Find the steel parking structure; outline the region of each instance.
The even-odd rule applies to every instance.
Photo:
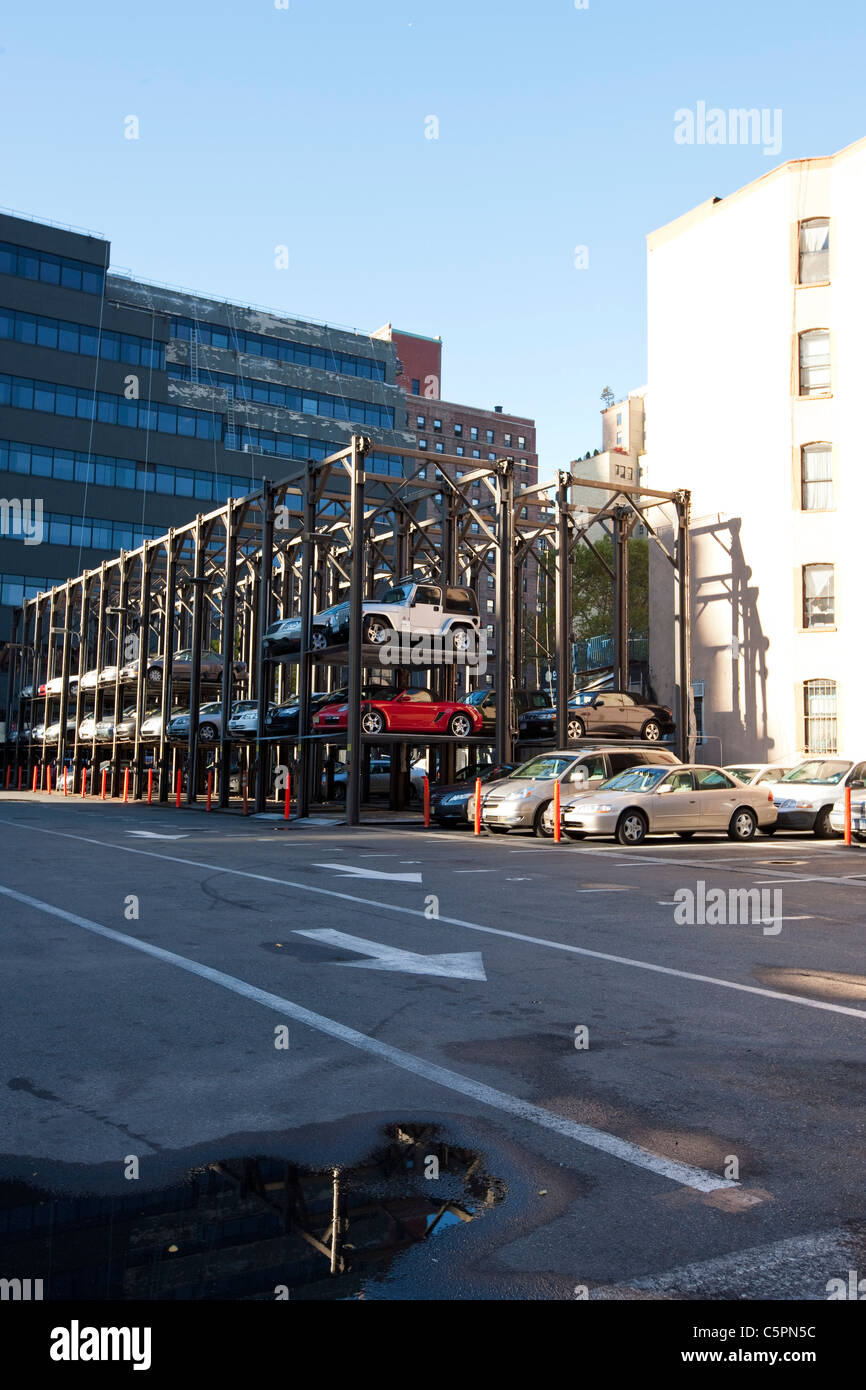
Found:
[[[628,540],[639,524],[671,564],[673,621],[677,629],[677,738],[681,758],[689,754],[689,494],[599,482],[562,470],[554,482],[520,488],[520,464],[510,457],[478,464],[455,480],[442,465],[466,469],[467,459],[375,444],[376,453],[402,461],[402,476],[367,471],[372,440],[355,434],[350,445],[320,461],[301,462],[277,482],[263,477],[260,487],[26,601],[14,614],[9,660],[5,786],[42,784],[49,766],[72,767],[76,793],[86,767],[88,796],[99,796],[101,764],[106,761],[110,791],[116,797],[128,772],[131,798],[141,801],[153,781],[154,799],[166,804],[181,773],[189,805],[204,795],[210,774],[222,809],[242,794],[259,813],[281,798],[277,772],[290,775],[302,817],[321,796],[323,753],[346,746],[346,821],[358,825],[371,746],[391,746],[391,806],[402,810],[409,793],[408,747],[426,746],[444,778],[453,778],[458,746],[473,766],[479,747],[494,747],[497,762],[513,761],[516,739],[511,716],[515,678],[523,665],[524,601],[521,571],[530,555],[538,562],[554,554],[556,604],[556,746],[567,746],[568,701],[572,682],[572,566],[576,546],[587,544],[609,575],[614,589],[614,686],[628,689]],[[492,588],[496,623],[496,732],[458,741],[443,734],[361,734],[362,688],[366,671],[407,685],[420,668],[383,667],[381,651],[363,643],[363,605],[384,582],[410,576],[440,584]],[[320,673],[319,688],[334,689],[338,670],[347,672],[348,726],[344,734],[309,732],[314,671]],[[199,740],[203,651],[221,652],[222,734],[216,746]],[[348,599],[348,643],[315,651],[312,644],[313,614]],[[102,699],[114,713],[111,744],[79,736],[89,694],[81,679],[94,669],[108,678],[93,687],[94,722]],[[300,648],[296,655],[266,658],[261,636],[272,621],[301,614]],[[247,744],[231,741],[227,728],[232,701],[243,698],[257,701],[257,736]],[[266,737],[266,710],[293,694],[299,705],[298,736]],[[451,662],[421,668],[435,699],[456,698],[459,666]],[[190,718],[186,747],[165,737],[174,696],[189,689]],[[159,698],[159,738],[149,742],[141,736],[151,693]],[[569,497],[574,487],[598,491],[599,506],[574,508]],[[125,708],[135,708],[135,738],[120,740],[116,730]],[[189,685],[173,676],[174,656],[190,648]],[[600,530],[614,541],[610,567],[589,533]],[[55,701],[61,726],[56,744],[44,737]],[[21,733],[43,715],[42,742],[24,742]],[[138,657],[136,684],[121,683],[120,668]],[[162,679],[150,681],[147,661],[162,657]],[[56,681],[59,690],[38,697],[39,686]],[[330,787],[333,754],[324,771]]]

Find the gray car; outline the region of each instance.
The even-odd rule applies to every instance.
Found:
[[[811,830],[817,838],[832,838],[837,833],[831,819],[834,804],[843,794],[846,786],[866,780],[866,764],[830,756],[807,759],[773,785],[773,795],[778,815],[777,825],[769,829]]]
[[[579,790],[590,790],[622,771],[640,764],[667,766],[678,765],[680,760],[667,749],[642,745],[612,749],[606,747],[584,748],[578,751],[555,751],[534,757],[502,779],[492,783],[482,791],[481,822],[492,833],[504,833],[514,829],[532,830],[538,837],[549,837],[553,832],[552,808],[555,782],[559,782],[562,802]]]

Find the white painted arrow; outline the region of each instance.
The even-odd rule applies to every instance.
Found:
[[[364,968],[486,981],[481,952],[451,953],[424,955],[402,950],[330,929],[300,930],[293,933],[307,937],[326,945],[332,945],[375,958],[363,961],[338,962],[351,968]]]
[[[344,875],[383,881],[422,883],[422,873],[393,873],[349,865],[344,863],[318,863],[313,866],[337,871]]]
[[[175,834],[163,834],[154,832],[135,830],[128,830],[126,833],[137,837],[164,840],[177,840],[188,837],[187,833]]]

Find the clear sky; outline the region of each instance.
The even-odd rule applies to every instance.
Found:
[[[371,332],[385,322],[444,340],[443,396],[536,417],[543,475],[600,443],[599,395],[606,384],[619,396],[645,383],[645,234],[714,195],[725,195],[787,159],[831,153],[865,134],[866,19],[861,0],[590,0],[584,9],[571,0],[287,0],[193,0],[32,1],[8,7],[0,38],[0,116],[4,136],[0,200],[7,208],[96,230],[111,239],[113,264],[148,278]],[[759,144],[677,144],[675,112],[706,107],[781,110],[781,150],[768,156]],[[128,116],[138,117],[139,139],[125,139]],[[288,269],[274,265],[278,246],[288,247]],[[575,268],[575,247],[588,249],[587,268]]]

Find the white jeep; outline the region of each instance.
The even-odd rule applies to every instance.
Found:
[[[455,652],[467,651],[476,643],[481,624],[476,593],[468,588],[414,580],[410,578],[394,583],[379,599],[363,601],[363,642],[373,645],[382,645],[394,634],[448,636]],[[349,603],[343,603],[321,613],[314,620],[313,647],[347,642],[349,634]]]

